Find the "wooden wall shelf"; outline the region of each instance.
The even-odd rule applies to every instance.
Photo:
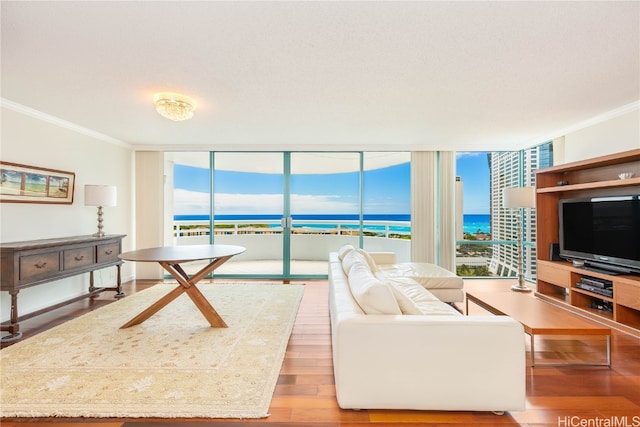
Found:
[[[640,194],[640,149],[557,166],[536,171],[537,245],[537,295],[549,301],[596,320],[608,322],[640,337],[640,275],[611,275],[579,269],[566,261],[550,261],[550,245],[559,241],[558,201],[565,198],[596,197],[635,194]],[[609,280],[613,282],[613,298],[575,287],[582,277],[591,277]],[[636,177],[624,180],[618,179],[617,175],[622,172],[634,172]],[[562,181],[568,182],[567,186],[557,184]],[[604,309],[593,308],[601,305]]]
[[[574,184],[542,188],[536,190],[537,193],[546,193],[567,192],[592,189],[615,188],[638,186],[640,185],[640,178],[635,178],[621,180],[611,180],[594,182]]]

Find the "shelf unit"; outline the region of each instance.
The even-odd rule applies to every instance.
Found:
[[[552,261],[550,247],[559,241],[558,203],[560,199],[569,198],[594,197],[634,194],[640,194],[640,148],[620,153],[552,167],[536,171],[537,245],[537,296],[565,307],[570,310],[614,326],[640,336],[640,275],[611,275],[582,269],[564,261]],[[613,298],[575,287],[583,277],[610,280],[613,284]],[[623,172],[634,172],[636,177],[628,179],[618,179],[618,174]]]

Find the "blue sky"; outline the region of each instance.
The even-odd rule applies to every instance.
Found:
[[[215,177],[216,211],[221,214],[249,214],[254,213],[277,214],[282,212],[282,198],[283,176],[276,174],[262,174],[227,171],[216,171]],[[358,173],[338,173],[334,174],[292,175],[291,200],[292,212],[300,214],[357,213],[359,208],[357,199],[358,189]],[[365,172],[364,200],[364,213],[379,214],[408,214],[410,210],[410,167],[408,162],[399,165]],[[489,171],[486,153],[459,153],[457,161],[457,174],[464,181],[464,214],[489,214]],[[181,165],[174,165],[174,196],[175,214],[204,214],[208,212],[209,196],[209,170]]]
[[[464,186],[463,205],[463,214],[489,214],[490,210],[489,187],[490,183],[489,176],[489,165],[487,157],[488,152],[466,152],[457,154],[456,167],[456,174],[461,177]]]

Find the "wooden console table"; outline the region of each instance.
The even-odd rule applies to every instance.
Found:
[[[106,290],[116,290],[116,298],[123,297],[120,268],[123,262],[118,256],[121,252],[123,235],[107,235],[103,237],[95,237],[90,235],[7,243],[0,243],[1,257],[0,290],[9,292],[11,296],[11,320],[2,324],[0,330],[10,332],[10,335],[3,337],[3,341],[18,340],[21,336],[19,329],[19,322],[81,299],[94,296]],[[22,316],[18,315],[18,293],[22,289],[85,273],[90,272],[90,284],[88,293]],[[93,271],[112,266],[117,267],[117,282],[115,287],[94,287]]]

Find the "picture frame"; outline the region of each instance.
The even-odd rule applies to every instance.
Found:
[[[55,204],[73,204],[75,173],[64,171],[0,161],[0,203],[32,203]]]

